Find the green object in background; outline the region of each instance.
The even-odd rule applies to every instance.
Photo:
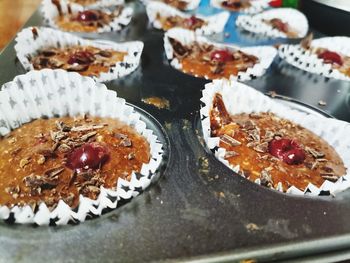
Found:
[[[298,2],[300,1],[296,0],[283,0],[282,6],[285,7],[298,8]]]

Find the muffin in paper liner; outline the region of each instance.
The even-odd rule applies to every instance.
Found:
[[[264,20],[270,20],[276,18],[282,20],[282,22],[287,23],[290,27],[296,34],[295,38],[301,38],[305,37],[308,31],[308,21],[304,14],[299,11],[295,9],[289,8],[277,8],[275,9],[271,9],[255,15],[239,15],[236,20],[236,25],[242,28],[247,31],[272,37],[287,38],[291,38],[285,33],[279,30],[274,28],[270,25],[264,22]]]
[[[19,60],[25,69],[29,71],[34,69],[33,65],[30,62],[29,57],[34,57],[40,49],[47,48],[62,48],[75,45],[88,46],[92,46],[103,49],[111,49],[116,51],[127,52],[127,54],[122,61],[115,63],[115,66],[111,67],[108,72],[101,72],[98,77],[95,76],[91,77],[100,82],[108,81],[122,77],[131,73],[139,66],[141,56],[143,48],[143,42],[137,41],[120,43],[116,43],[111,41],[87,40],[65,32],[49,28],[41,27],[30,27],[23,30],[17,34],[15,49]]]
[[[107,7],[111,6],[120,5],[124,4],[124,0],[96,0],[95,3],[84,5],[78,3],[71,0],[62,0],[65,1],[69,4],[74,5],[80,5],[84,7],[85,8],[92,8]]]
[[[250,7],[241,9],[238,11],[237,12],[249,14],[253,14],[258,13],[269,7],[269,4],[270,0],[252,0],[250,1],[249,1],[251,5]],[[210,0],[211,7],[212,6],[216,8],[229,10],[232,11],[230,9],[223,6],[222,7],[222,3],[225,1],[223,0]]]
[[[173,38],[178,41],[185,45],[195,41],[199,43],[204,43],[211,44],[219,48],[225,48],[233,50],[240,50],[248,54],[256,56],[260,61],[253,66],[249,68],[245,71],[238,72],[237,76],[231,75],[229,79],[237,79],[241,81],[246,81],[256,77],[262,76],[266,71],[269,67],[273,61],[276,55],[277,51],[274,47],[268,46],[259,46],[247,47],[241,48],[233,45],[223,44],[212,42],[203,36],[197,35],[192,31],[180,28],[173,28],[166,32],[164,36],[164,47],[167,59],[169,60],[171,65],[176,69],[181,70],[182,66],[180,62],[173,54],[173,48],[170,43],[168,38]]]
[[[133,107],[126,104],[124,99],[117,97],[115,91],[108,90],[105,85],[98,83],[87,77],[83,77],[76,73],[71,73],[61,70],[44,69],[40,71],[31,71],[24,75],[19,75],[12,81],[4,84],[0,93],[0,135],[4,135],[26,123],[44,116],[49,118],[56,116],[74,116],[87,114],[100,117],[109,117],[119,120],[132,127],[147,140],[150,146],[150,163],[144,163],[139,174],[132,173],[130,181],[119,178],[116,185],[115,189],[107,189],[101,186],[99,197],[95,200],[80,195],[78,208],[72,209],[61,199],[54,210],[50,211],[45,203],[41,203],[35,213],[29,205],[21,207],[17,206],[10,208],[6,206],[0,206],[0,218],[6,220],[12,213],[16,224],[35,223],[39,225],[47,225],[54,221],[56,225],[64,225],[71,221],[78,221],[83,222],[87,216],[92,214],[96,216],[101,215],[103,209],[115,209],[119,200],[124,199],[130,199],[140,194],[141,191],[148,187],[155,177],[155,173],[162,160],[162,145],[157,139],[152,130],[147,129],[146,124],[140,119],[140,115],[135,111]]]
[[[328,37],[312,40],[310,45],[312,49],[305,49],[299,44],[292,45],[292,44],[281,45],[278,50],[279,56],[290,64],[300,69],[313,73],[322,75],[326,77],[331,78],[343,80],[350,81],[350,77],[344,74],[338,70],[332,68],[331,64],[324,63],[322,59],[318,58],[317,54],[313,53],[313,49],[318,48],[325,48],[331,51],[336,52],[342,54],[346,56],[350,56],[350,37],[336,36],[338,37]]]
[[[98,28],[96,32],[92,33],[101,33],[105,32],[118,31],[129,24],[132,18],[133,10],[131,7],[124,7],[120,15],[113,19],[109,24],[102,27]],[[41,6],[41,10],[43,14],[45,20],[47,24],[51,27],[58,28],[56,29],[64,30],[59,28],[55,21],[59,14],[57,7],[53,4],[51,0],[43,0]],[[59,1],[61,9],[63,14],[68,14],[69,7],[73,14],[89,9],[80,5],[74,4],[68,4],[68,2],[60,0],[62,1]],[[93,9],[104,10],[102,11],[110,12],[110,10],[106,8],[97,8],[97,7]]]
[[[241,83],[235,81],[221,80],[214,80],[213,82],[206,84],[205,89],[203,91],[201,100],[204,104],[200,111],[203,136],[208,148],[214,152],[218,160],[237,173],[240,171],[239,165],[233,166],[224,158],[226,150],[219,146],[220,137],[211,137],[210,119],[209,118],[215,93],[221,94],[224,103],[227,110],[230,115],[242,113],[248,113],[271,112],[282,118],[292,121],[311,131],[323,139],[332,146],[342,159],[347,170],[345,175],[341,177],[334,183],[327,180],[326,179],[320,188],[310,183],[306,188],[304,192],[292,185],[286,192],[291,194],[302,195],[304,194],[314,196],[327,193],[333,195],[350,187],[350,139],[348,135],[350,131],[350,124],[346,122],[334,119],[311,114],[292,109],[273,100],[253,88]],[[276,190],[282,191],[281,185],[277,184]],[[255,182],[261,184],[258,178]]]
[[[193,15],[184,13],[170,6],[160,2],[151,2],[146,5],[146,9],[149,20],[156,29],[162,29],[162,25],[157,16],[159,14],[164,17],[177,16],[185,19],[190,17]],[[195,30],[196,33],[201,34],[208,35],[222,32],[228,20],[229,16],[229,12],[222,12],[215,15],[209,16],[205,16],[197,15],[195,16],[205,21],[207,24]]]
[[[189,11],[195,9],[199,6],[200,2],[200,0],[178,0],[187,3],[186,8],[182,9],[178,9],[184,11]],[[149,5],[147,4],[155,2],[159,3],[163,3],[168,5],[173,6],[171,3],[167,3],[167,1],[165,0],[141,0],[144,5]],[[177,9],[179,8],[173,7]]]

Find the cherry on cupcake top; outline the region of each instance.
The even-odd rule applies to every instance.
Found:
[[[287,32],[289,28],[288,23],[282,21],[282,20],[278,18],[274,18],[269,21],[272,23],[273,27],[274,27],[283,32]]]
[[[295,165],[303,163],[306,157],[304,150],[301,147],[297,141],[289,139],[283,138],[281,139],[273,139],[273,140],[269,142],[269,153],[274,156],[286,163],[290,165]]]
[[[94,54],[88,51],[76,51],[70,56],[68,60],[68,64],[72,64],[76,63],[81,64],[88,64],[92,63],[95,59],[95,58]]]
[[[331,51],[327,50],[324,51],[318,54],[318,58],[319,58],[323,59],[324,63],[337,64],[341,66],[343,63],[341,56],[336,52]]]
[[[185,19],[184,21],[184,25],[188,27],[192,27],[198,22],[202,20],[198,18],[197,17],[193,15],[190,17]]]
[[[68,155],[66,165],[69,168],[78,172],[83,170],[96,169],[100,168],[109,158],[109,153],[108,148],[98,143],[85,143],[85,144],[75,149]]]
[[[210,57],[212,61],[216,61],[222,63],[223,63],[234,60],[233,59],[233,56],[231,52],[227,50],[213,50],[215,51],[211,52]]]
[[[100,18],[100,14],[95,10],[86,10],[84,11],[79,11],[76,17],[76,20],[82,22],[96,21]]]

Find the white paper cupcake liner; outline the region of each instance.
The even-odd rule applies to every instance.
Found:
[[[252,0],[254,1],[250,1],[251,5],[249,8],[242,9],[238,11],[237,12],[249,14],[253,14],[258,13],[269,7],[269,1],[271,0]],[[222,4],[221,3],[225,0],[210,0],[210,3],[213,7],[221,9],[225,9],[230,10],[222,6]]]
[[[308,31],[308,21],[304,14],[299,11],[295,9],[289,8],[278,8],[265,11],[259,14],[253,15],[239,15],[236,20],[236,25],[250,32],[265,35],[271,37],[289,38],[285,33],[273,28],[272,26],[262,21],[264,20],[270,20],[274,18],[280,19],[284,22],[288,23],[293,31],[297,33],[297,38],[301,38],[305,37]]]
[[[117,97],[116,92],[107,89],[105,85],[94,82],[91,78],[83,77],[76,73],[71,73],[61,70],[44,69],[40,71],[31,71],[24,75],[17,76],[14,80],[3,85],[0,94],[0,135],[2,136],[30,121],[44,116],[48,117],[61,116],[74,116],[86,114],[94,116],[115,118],[134,128],[140,134],[144,136],[149,143],[151,156],[149,163],[143,164],[139,174],[132,173],[130,182],[119,178],[115,189],[108,189],[101,187],[101,192],[96,201],[80,195],[80,202],[78,208],[73,211],[62,199],[51,213],[44,203],[40,204],[38,211],[35,214],[30,206],[8,208],[0,205],[0,219],[8,219],[11,212],[14,216],[15,223],[35,223],[39,225],[48,225],[53,219],[56,225],[63,225],[71,221],[84,221],[88,214],[101,215],[102,211],[107,208],[113,209],[117,207],[118,201],[122,199],[130,199],[149,186],[162,159],[162,145],[157,139],[152,130],[147,129],[145,122],[140,120],[140,115],[130,106],[126,105],[125,100]]]
[[[105,32],[118,31],[130,23],[132,16],[134,10],[130,7],[124,7],[120,15],[114,18],[109,24],[102,27],[98,28],[96,32],[91,33],[100,33]],[[47,24],[51,27],[57,28],[62,30],[64,29],[59,28],[55,21],[59,14],[56,6],[52,2],[51,0],[43,0],[41,7],[42,12],[45,20]],[[87,9],[89,9],[80,5],[76,5],[71,4],[70,6],[73,14]],[[60,1],[61,6],[63,14],[68,14],[68,3],[64,1]],[[111,12],[107,9],[102,9],[107,12]]]
[[[215,43],[210,41],[205,37],[196,35],[193,31],[188,30],[179,28],[175,28],[166,32],[164,38],[164,47],[167,58],[172,66],[177,69],[181,71],[182,66],[178,59],[173,55],[173,48],[169,41],[169,37],[175,39],[185,45],[187,45],[195,41],[202,43],[206,43],[214,45],[215,47],[236,50],[238,49],[248,54],[253,55],[259,58],[259,62],[252,67],[247,69],[247,71],[243,72],[239,72],[237,76],[231,75],[231,79],[237,79],[241,81],[245,81],[257,77],[262,76],[270,66],[278,50],[270,46],[260,46],[240,48],[232,45],[223,44]]]
[[[87,8],[93,8],[108,7],[113,6],[120,5],[124,4],[124,0],[97,0],[96,2],[90,5],[86,5],[82,7]],[[61,0],[64,1],[71,5],[79,5],[79,4],[72,2],[68,0]]]
[[[333,78],[337,79],[350,81],[350,77],[342,73],[338,70],[332,68],[331,64],[327,64],[323,62],[323,60],[318,58],[316,54],[312,53],[312,51],[304,49],[301,45],[297,44],[298,45],[280,45],[278,52],[280,57],[285,60],[289,63],[296,67],[309,72],[322,75],[329,78]],[[324,38],[316,39],[311,42],[311,49],[318,48],[326,48],[332,51],[340,53],[347,56],[350,56],[350,37],[328,37]]]
[[[25,69],[29,71],[34,69],[28,58],[36,55],[39,50],[45,48],[54,47],[58,48],[59,47],[63,48],[75,45],[88,46],[92,46],[103,49],[111,49],[116,51],[127,52],[127,54],[121,62],[118,62],[105,73],[102,71],[98,77],[93,77],[95,80],[101,82],[119,78],[132,73],[139,65],[143,47],[143,42],[138,41],[119,43],[103,40],[96,40],[94,41],[81,38],[74,35],[49,28],[41,27],[42,28],[35,27],[37,34],[34,38],[33,33],[33,27],[29,27],[19,32],[15,40],[16,42],[15,49],[19,60]]]
[[[187,11],[195,9],[199,6],[200,2],[200,0],[183,0],[183,1],[188,3],[185,9],[185,11]],[[154,2],[161,3],[165,3],[161,0],[141,0],[141,1],[144,5],[148,5],[150,3]]]
[[[234,81],[220,80],[216,80],[206,85],[201,100],[204,104],[200,111],[202,124],[203,137],[209,149],[215,151],[215,156],[223,163],[237,173],[240,171],[239,165],[232,165],[224,158],[226,149],[219,147],[219,137],[211,137],[210,122],[209,116],[212,105],[213,99],[216,93],[221,94],[227,110],[231,115],[240,113],[265,112],[271,112],[282,118],[292,121],[313,132],[317,135],[322,138],[335,149],[343,161],[347,171],[346,175],[342,176],[335,182],[325,181],[321,187],[319,188],[311,184],[308,185],[304,192],[293,186],[288,189],[287,193],[302,195],[302,194],[315,196],[321,193],[324,194],[328,192],[333,195],[340,191],[350,187],[350,136],[350,124],[346,122],[334,119],[306,113],[292,109],[275,101],[267,96],[248,86]],[[276,190],[282,191],[281,184]],[[255,182],[260,184],[259,179]]]
[[[163,17],[178,16],[184,18],[190,18],[192,14],[187,14],[180,11],[170,6],[160,2],[151,2],[147,4],[146,9],[149,20],[156,29],[162,29],[162,25],[157,16],[159,13]],[[207,22],[207,25],[202,26],[202,27],[195,30],[196,34],[201,34],[208,35],[222,32],[230,16],[229,12],[222,12],[215,15],[204,17],[206,16],[197,15],[195,16]]]

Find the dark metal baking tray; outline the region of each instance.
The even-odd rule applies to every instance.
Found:
[[[283,194],[259,186],[235,175],[217,160],[202,144],[199,117],[201,90],[207,81],[183,74],[169,66],[163,51],[163,32],[149,28],[142,3],[130,2],[136,10],[131,24],[120,33],[101,34],[100,38],[116,41],[137,40],[144,41],[145,46],[140,67],[137,71],[126,77],[106,84],[129,102],[147,111],[163,126],[169,142],[168,157],[165,170],[159,180],[141,195],[115,210],[81,224],[56,227],[41,227],[0,224],[0,262],[134,262],[195,259],[200,262],[217,261],[237,261],[245,259],[278,260],[302,257],[342,250],[337,255],[347,258],[350,254],[343,251],[350,249],[350,190],[333,197],[300,197]],[[350,83],[322,77],[299,70],[276,58],[266,75],[247,83],[263,92],[273,91],[297,101],[300,109],[333,116],[350,122]],[[230,32],[229,36],[222,34],[215,36],[215,40],[232,42],[243,45],[274,44],[280,41],[251,35],[234,28],[234,14],[225,31]],[[0,56],[0,84],[10,81],[15,76],[24,72],[15,58],[14,45],[12,41]],[[170,101],[170,110],[160,110],[152,106],[142,103],[141,99],[150,96],[164,97]],[[43,20],[37,11],[26,25],[41,25]],[[203,0],[200,9],[204,13],[213,12],[207,5],[207,0]],[[326,101],[327,105],[322,107],[317,104],[320,99]],[[323,35],[315,31],[317,37]]]

